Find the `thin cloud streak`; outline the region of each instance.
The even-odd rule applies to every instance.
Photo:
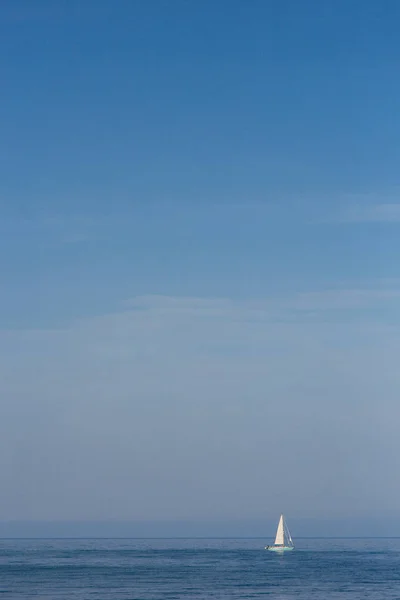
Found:
[[[398,203],[386,203],[367,206],[363,206],[355,207],[348,213],[347,220],[353,222],[358,222],[395,223],[400,222],[400,202]]]
[[[400,202],[385,202],[371,203],[367,201],[356,204],[347,204],[346,208],[334,216],[326,218],[326,222],[333,222],[353,224],[362,223],[400,223]]]

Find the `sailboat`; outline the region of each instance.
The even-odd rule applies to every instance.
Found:
[[[291,535],[284,518],[283,514],[281,514],[278,525],[275,540],[274,545],[270,546],[265,546],[266,550],[281,552],[295,549]]]

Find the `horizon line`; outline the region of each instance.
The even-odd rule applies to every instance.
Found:
[[[33,537],[19,536],[0,537],[0,540],[264,540],[269,536],[178,536],[140,536],[136,537],[128,536],[124,537],[118,536],[115,537],[111,536],[57,536],[53,537],[49,536],[37,536]],[[339,536],[307,536],[302,535],[296,536],[296,540],[400,540],[400,535],[387,536],[373,535],[359,536],[361,535]]]

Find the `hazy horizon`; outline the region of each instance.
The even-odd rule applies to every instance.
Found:
[[[400,367],[400,227],[398,117],[400,38],[400,3],[388,2],[384,11],[373,1],[322,3],[315,0],[170,2],[3,0],[0,13],[3,123],[0,144],[0,484],[0,536],[10,521],[185,522],[197,531],[195,522],[225,521],[233,531],[262,529],[271,536],[281,511],[295,524],[303,518],[319,520],[321,531],[339,520],[344,531],[350,515],[370,520],[370,529],[387,528],[398,513],[400,437]],[[243,525],[248,516],[257,516],[257,523]]]
[[[0,522],[0,538],[149,538],[225,538],[251,538],[268,540],[274,538],[278,519],[242,519],[244,520],[164,521],[141,522],[112,520],[98,522],[94,521],[26,522]],[[363,538],[374,537],[389,538],[400,537],[400,515],[396,518],[386,518],[310,519],[288,519],[292,536],[297,539],[317,537],[346,538],[356,537]]]

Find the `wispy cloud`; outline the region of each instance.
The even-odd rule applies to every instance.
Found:
[[[348,309],[359,309],[380,308],[384,311],[390,303],[394,302],[396,307],[400,296],[400,288],[389,288],[385,289],[379,288],[374,289],[364,288],[353,289],[330,289],[322,291],[309,292],[299,293],[295,295],[292,306],[298,310],[319,310],[317,311],[333,310],[340,311]]]
[[[398,202],[371,204],[363,204],[351,206],[347,209],[345,211],[341,218],[342,221],[347,222],[360,223],[364,222],[389,223],[395,223],[400,222],[400,201]]]
[[[339,288],[299,292],[290,294],[271,296],[265,299],[239,300],[223,298],[176,297],[157,295],[142,296],[134,298],[125,303],[126,309],[122,312],[93,319],[91,323],[104,322],[113,323],[113,327],[125,331],[127,315],[134,322],[146,323],[153,328],[166,323],[177,325],[192,322],[208,324],[214,323],[217,327],[228,323],[231,326],[235,324],[271,325],[296,324],[306,326],[315,322],[314,316],[318,315],[319,322],[351,324],[354,318],[354,311],[364,315],[363,322],[370,327],[398,317],[400,322],[400,289],[399,282],[393,281],[390,287],[376,286],[361,288]],[[369,311],[374,311],[372,317]]]

